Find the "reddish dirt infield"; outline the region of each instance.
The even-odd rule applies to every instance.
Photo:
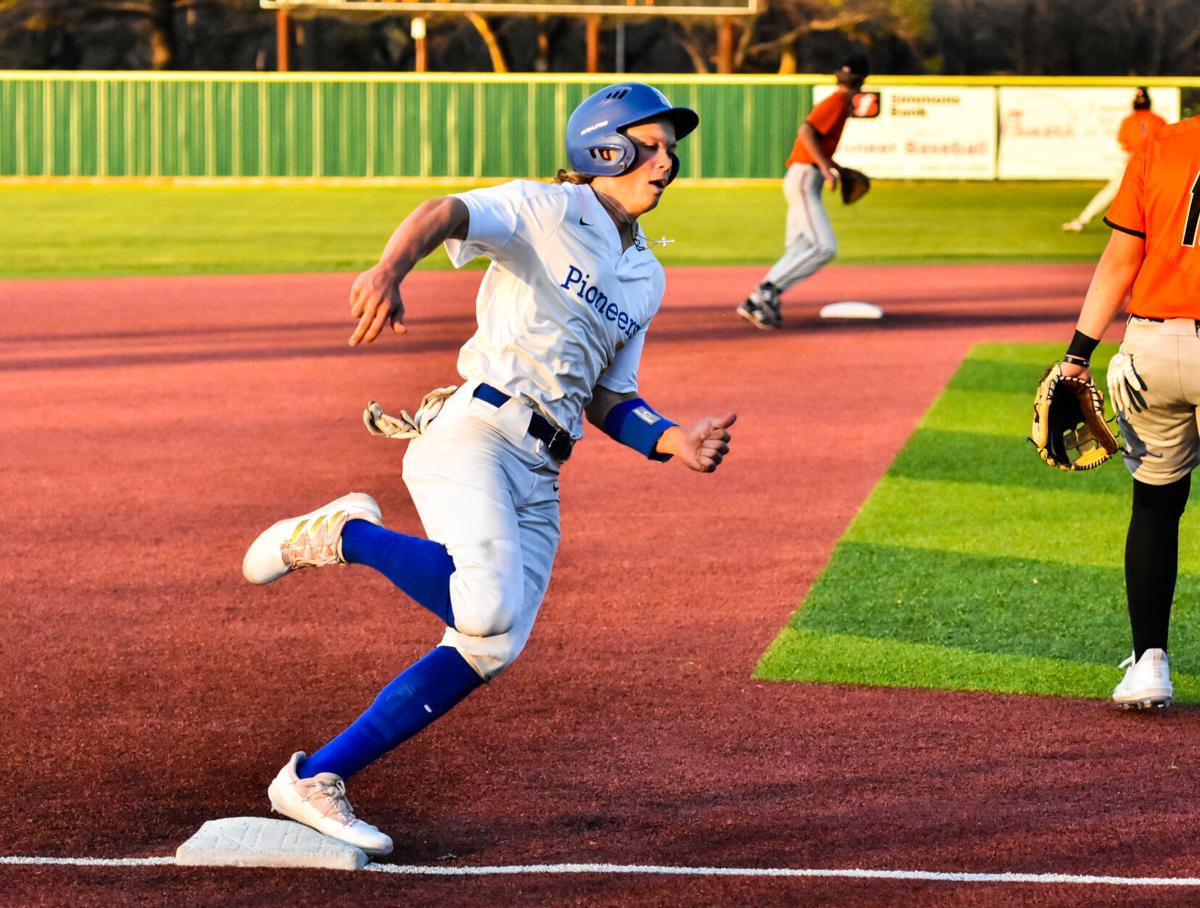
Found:
[[[397,839],[393,863],[449,866],[566,863],[1200,876],[1193,840],[1200,713],[1180,708],[1155,717],[1120,715],[1103,702],[754,682],[753,665],[818,574],[842,531],[972,342],[1068,339],[1089,267],[830,267],[786,300],[787,330],[773,335],[748,328],[731,311],[758,269],[676,270],[649,338],[642,380],[646,396],[679,419],[738,410],[732,457],[714,477],[651,464],[591,433],[563,474],[563,542],[550,593],[529,648],[508,673],[352,783],[355,807]],[[6,313],[0,348],[5,541],[0,556],[5,681],[0,688],[7,809],[0,830],[0,856],[137,857],[168,855],[207,818],[264,813],[266,784],[293,749],[313,749],[366,707],[379,688],[438,639],[437,622],[364,567],[325,569],[254,589],[240,579],[241,553],[262,526],[356,488],[374,492],[394,529],[420,532],[399,476],[402,444],[369,437],[358,416],[367,397],[410,408],[428,388],[454,380],[455,350],[470,331],[477,274],[425,273],[409,283],[410,335],[349,350],[345,275],[0,283]],[[1195,903],[1198,891],[1061,885],[612,875],[443,877],[331,872],[0,866],[0,904],[455,904],[998,904]],[[879,323],[823,323],[815,315],[823,301],[869,299],[888,311]]]

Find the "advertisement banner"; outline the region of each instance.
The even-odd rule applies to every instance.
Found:
[[[855,98],[852,117],[847,122],[835,159],[844,165],[862,170],[872,177],[908,179],[994,179],[996,175],[996,110],[994,87],[873,87],[868,84]],[[834,92],[834,85],[814,87],[814,105]]]
[[[1109,179],[1123,169],[1127,157],[1116,140],[1120,123],[1131,114],[1135,89],[1128,87],[1095,88],[1079,87],[1019,87],[1003,86],[999,88],[1000,134],[999,175],[1000,179]],[[1170,123],[1178,121],[1180,112],[1180,90],[1172,87],[1155,87],[1149,91],[1153,111]]]

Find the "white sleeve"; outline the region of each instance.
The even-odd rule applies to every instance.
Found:
[[[453,195],[466,205],[469,213],[468,233],[466,240],[447,239],[445,245],[452,264],[458,269],[480,255],[497,261],[505,258],[504,251],[518,228],[525,196],[519,183],[515,181],[497,186],[478,189]]]
[[[655,278],[654,287],[652,291],[657,302],[645,325],[624,347],[617,351],[612,362],[600,375],[597,384],[607,389],[619,393],[638,392],[638,374],[646,333],[650,322],[660,307],[665,290],[665,274],[660,267]]]
[[[641,330],[617,352],[611,364],[601,374],[597,382],[598,385],[617,393],[636,392],[638,388],[638,374],[640,361],[644,346],[645,330]]]

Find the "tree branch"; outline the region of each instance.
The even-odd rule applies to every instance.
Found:
[[[852,14],[843,14],[829,19],[815,19],[797,26],[778,38],[748,46],[745,50],[745,55],[749,56],[781,50],[789,47],[802,36],[809,32],[847,30],[862,23],[869,18],[866,14],[856,13]]]

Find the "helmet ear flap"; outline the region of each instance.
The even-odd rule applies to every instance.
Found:
[[[669,155],[672,163],[672,167],[669,175],[666,181],[668,185],[675,179],[679,172],[681,167],[681,162],[677,155],[671,152]]]
[[[632,141],[619,132],[614,132],[584,146],[583,151],[587,156],[587,169],[576,166],[575,170],[593,175],[618,176],[626,172],[636,162],[637,150]]]

